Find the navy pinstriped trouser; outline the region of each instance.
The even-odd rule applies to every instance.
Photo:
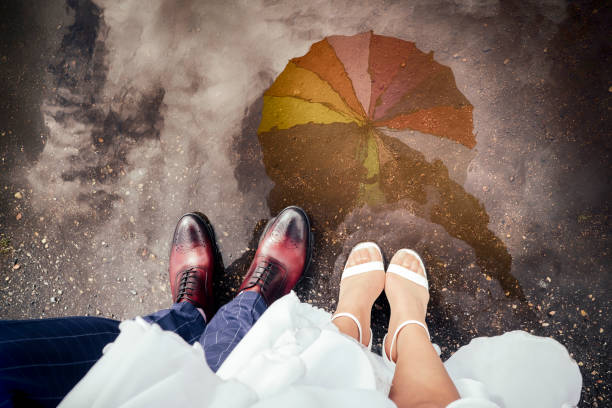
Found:
[[[101,356],[103,347],[119,335],[119,321],[95,317],[67,317],[54,319],[0,321],[0,408],[27,406],[55,407]],[[219,310],[208,324],[194,306],[187,302],[175,304],[171,307],[143,317],[147,321],[158,324],[162,329],[175,332],[191,345],[198,340],[203,347],[207,361],[212,370],[216,371],[230,353],[267,307],[262,297],[256,292],[243,292]]]

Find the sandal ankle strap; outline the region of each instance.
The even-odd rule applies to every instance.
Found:
[[[362,328],[360,323],[356,317],[353,314],[345,312],[341,312],[343,313],[338,313],[333,316],[331,320],[332,321],[339,317],[347,317],[354,321],[355,324],[357,325],[359,337],[359,343],[362,343]]]
[[[396,329],[393,335],[390,348],[390,353],[391,355],[387,356],[385,346],[386,334],[383,340],[383,344],[382,351],[383,357],[387,365],[393,365],[395,364],[392,359],[392,352],[398,335],[401,329],[408,325],[413,324],[420,326],[424,329],[428,337],[431,341],[431,338],[429,332],[426,325],[420,321],[414,320],[406,320],[399,325]]]
[[[359,321],[353,314],[346,312],[340,312],[342,313],[337,313],[333,315],[331,321],[332,321],[339,317],[347,317],[351,319],[356,325],[358,329],[359,339],[359,344],[363,345],[362,340],[362,329],[361,325]],[[367,345],[368,350],[371,350],[372,344],[372,339],[373,335],[371,329],[370,330],[370,338],[368,346]]]

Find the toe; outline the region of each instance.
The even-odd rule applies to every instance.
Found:
[[[370,262],[383,261],[382,255],[378,247],[374,245],[366,245],[360,244],[354,248],[349,255],[345,268]]]
[[[390,262],[390,264],[396,264],[415,272],[423,276],[426,276],[424,270],[418,257],[412,253],[408,251],[404,250],[399,250],[393,257]]]

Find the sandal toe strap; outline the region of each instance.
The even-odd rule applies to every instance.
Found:
[[[428,280],[425,276],[421,275],[416,272],[397,264],[390,264],[387,270],[387,273],[393,273],[398,275],[419,285],[429,290],[428,284]]]
[[[360,264],[344,269],[342,275],[341,280],[356,275],[376,270],[384,271],[384,265],[382,261],[374,261]]]

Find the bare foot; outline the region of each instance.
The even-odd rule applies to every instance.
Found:
[[[400,337],[411,333],[426,334],[425,330],[419,326],[415,325],[408,325],[401,330],[396,341],[392,355],[390,349],[393,336],[397,327],[403,322],[407,320],[416,320],[425,324],[426,311],[429,298],[429,293],[426,288],[417,284],[394,273],[386,273],[385,292],[391,308],[391,315],[388,330],[388,334],[384,346],[388,356],[390,356],[392,361],[396,361],[397,357],[397,346]],[[424,271],[416,257],[409,252],[400,250],[391,259],[390,264],[396,264],[421,275],[426,276]]]
[[[383,290],[385,283],[385,271],[381,268],[343,278],[341,282],[337,308],[335,313],[340,313],[345,312],[353,314],[359,321],[363,330],[362,337],[362,345],[367,346],[371,336],[370,325],[372,307],[376,299]],[[382,255],[376,247],[371,246],[353,249],[347,260],[345,269],[365,263],[378,261],[383,262]],[[341,332],[359,340],[359,333],[356,324],[349,317],[339,317],[332,322],[340,329]]]

